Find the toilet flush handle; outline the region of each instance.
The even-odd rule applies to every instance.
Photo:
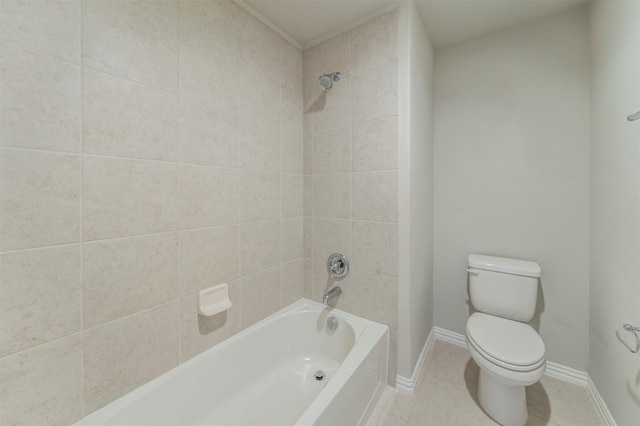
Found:
[[[467,268],[467,272],[473,275],[479,275],[479,271],[478,270],[474,270],[469,268]]]

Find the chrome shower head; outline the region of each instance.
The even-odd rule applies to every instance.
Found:
[[[318,83],[322,90],[327,91],[331,89],[332,87],[333,82],[336,81],[340,80],[342,76],[340,72],[333,72],[335,73],[325,74],[319,77]]]

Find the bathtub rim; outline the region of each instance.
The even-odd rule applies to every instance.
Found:
[[[320,392],[316,398],[296,422],[294,425],[313,424],[307,420],[318,417],[331,402],[335,396],[336,391],[340,389],[354,373],[355,369],[373,349],[374,345],[382,338],[386,338],[387,356],[388,360],[389,336],[389,327],[330,306],[324,305],[306,298],[300,298],[295,302],[268,316],[210,348],[119,397],[85,416],[73,425],[80,426],[98,424],[103,424],[123,409],[174,378],[193,365],[201,362],[209,356],[211,352],[223,350],[234,342],[267,326],[275,320],[300,313],[310,312],[329,317],[332,313],[349,322],[355,335],[353,346],[367,344],[366,353],[350,352],[341,363],[340,374],[336,374]],[[385,382],[388,372],[388,367],[386,362],[383,366]],[[373,407],[369,406],[363,416],[370,412]],[[382,391],[378,389],[375,396],[379,396]],[[385,383],[378,387],[384,388]]]

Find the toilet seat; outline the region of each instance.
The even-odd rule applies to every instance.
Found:
[[[470,345],[488,361],[500,367],[513,371],[528,372],[539,368],[545,364],[545,347],[543,341],[534,329],[527,324],[478,312],[470,316],[467,322],[467,336]]]

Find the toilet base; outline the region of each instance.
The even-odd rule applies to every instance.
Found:
[[[480,404],[486,413],[503,426],[522,426],[527,422],[528,414],[525,390],[525,386],[514,386],[505,384],[497,380],[497,378],[480,368],[478,387],[478,397]]]

